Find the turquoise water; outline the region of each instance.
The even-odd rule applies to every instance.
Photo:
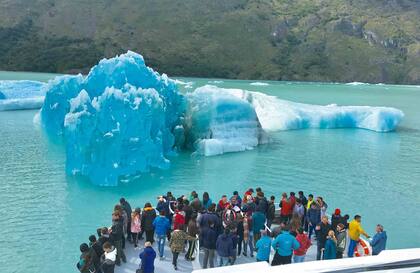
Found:
[[[65,155],[61,146],[49,143],[32,121],[36,111],[22,111],[0,112],[0,203],[2,235],[0,239],[0,252],[1,272],[76,272],[75,265],[79,254],[78,247],[98,226],[109,225],[113,206],[121,196],[125,196],[133,206],[143,206],[145,201],[154,201],[155,197],[169,190],[178,195],[195,190],[199,192],[209,191],[215,201],[219,195],[237,190],[244,192],[247,187],[261,186],[268,195],[274,194],[278,197],[284,191],[303,191],[324,197],[332,210],[337,206],[345,213],[363,215],[363,226],[371,235],[377,223],[382,223],[389,233],[389,248],[420,247],[420,237],[418,221],[420,214],[420,87],[409,86],[369,85],[355,86],[336,84],[269,82],[269,86],[251,86],[249,81],[224,81],[217,86],[259,91],[293,101],[322,104],[393,106],[404,111],[406,116],[397,132],[382,134],[359,129],[302,130],[278,132],[271,135],[273,142],[248,152],[227,154],[214,157],[195,157],[186,152],[172,158],[172,169],[165,171],[157,171],[115,188],[103,188],[92,186],[86,181],[66,176],[64,172]],[[53,76],[48,74],[0,72],[0,79],[18,79],[47,80]],[[209,79],[181,79],[194,82],[193,88],[206,84]]]

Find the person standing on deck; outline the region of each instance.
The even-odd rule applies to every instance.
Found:
[[[292,206],[290,202],[287,197],[287,193],[284,192],[282,195],[282,198],[280,202],[279,206],[281,209],[280,213],[281,221],[282,223],[286,224],[290,221],[292,213]]]
[[[336,259],[337,247],[336,247],[337,245],[334,231],[333,230],[329,230],[325,244],[324,251],[324,255],[323,259],[325,260]]]
[[[265,262],[269,263],[270,254],[271,244],[272,239],[267,235],[267,231],[265,229],[260,231],[261,233],[261,237],[256,243],[256,247],[257,253],[256,258],[257,262],[265,261]]]
[[[273,266],[287,264],[291,263],[293,251],[299,249],[300,245],[296,238],[289,233],[289,228],[286,224],[282,229],[282,231],[276,238],[272,243],[272,246],[275,251],[275,254],[271,265]]]
[[[267,221],[267,227],[270,228],[275,218],[275,196],[271,196],[270,199],[267,210],[267,217],[266,215]]]
[[[195,238],[199,233],[199,232],[196,219],[197,219],[197,215],[193,215],[191,219],[190,219],[188,223],[187,230],[188,235]],[[196,246],[196,240],[192,240],[188,241],[189,246],[188,249],[188,250],[185,256],[185,259],[190,261],[194,260],[194,254]]]
[[[127,216],[127,224],[126,228],[127,232],[127,240],[130,241],[131,241],[132,237],[131,232],[131,219],[132,209],[130,204],[129,203],[125,198],[121,197],[120,200],[120,204],[123,210],[126,212]]]
[[[381,224],[378,224],[376,227],[376,233],[373,237],[370,243],[372,247],[372,255],[377,255],[381,252],[386,249],[387,236],[386,232]]]
[[[322,197],[317,197],[316,203],[317,203],[319,208],[320,208],[321,213],[321,217],[325,216],[326,214],[326,213],[328,206],[327,204]]]
[[[301,221],[301,224],[303,224],[304,220],[305,210],[301,200],[300,199],[296,199],[296,203],[293,209],[293,214],[297,214],[299,217]]]
[[[242,205],[242,200],[240,196],[239,195],[238,191],[234,191],[232,197],[231,196],[230,201],[233,207],[238,206],[240,208]]]
[[[210,197],[209,196],[208,192],[204,192],[203,194],[202,205],[204,210],[208,210],[208,209],[213,202],[212,201]]]
[[[344,219],[341,215],[341,210],[338,208],[336,208],[334,213],[331,217],[331,223],[333,230],[336,230],[339,223],[343,223]]]
[[[157,216],[153,222],[153,226],[155,230],[156,236],[157,238],[159,255],[161,260],[164,259],[164,250],[166,239],[167,233],[170,229],[170,223],[168,219],[167,217],[166,219],[165,211],[161,210],[158,217]]]
[[[156,257],[156,253],[152,246],[151,242],[145,242],[144,249],[139,255],[141,262],[140,268],[142,273],[154,273],[154,261]]]
[[[220,267],[225,266],[227,266],[231,261],[233,257],[233,250],[234,252],[233,242],[230,235],[230,231],[229,229],[225,229],[223,234],[219,235],[216,242],[216,250],[219,257],[219,265]]]
[[[304,192],[303,191],[299,191],[298,193],[298,197],[301,201],[301,202],[304,207],[305,211],[307,210],[307,206],[308,200],[304,194]]]
[[[111,241],[114,245],[116,247],[117,253],[115,264],[119,266],[121,263],[121,259],[125,264],[126,262],[126,257],[122,247],[123,233],[123,222],[121,218],[120,212],[117,210],[112,215],[112,224],[110,237]]]
[[[306,209],[305,214],[306,212],[305,219],[304,230],[307,232],[309,232],[309,223],[307,215],[308,212],[311,207],[312,204],[314,200],[313,199],[313,195],[311,194],[309,194],[308,197],[306,204]]]
[[[135,249],[137,249],[138,245],[138,237],[141,231],[141,209],[139,208],[137,208],[132,212],[131,219],[130,233],[132,237],[132,241],[134,244]]]
[[[185,240],[186,241],[191,241],[196,240],[196,237],[189,236],[184,230],[184,225],[179,225],[172,233],[170,237],[169,246],[170,246],[173,257],[172,262],[173,265],[175,270],[178,270],[177,263],[178,257],[180,252],[181,253],[184,249]]]
[[[312,234],[315,230],[316,226],[317,226],[320,224],[321,220],[321,214],[319,209],[318,208],[316,203],[311,203],[311,206],[307,213],[307,218],[309,233],[309,239],[311,239],[311,236]]]
[[[246,256],[247,256],[247,250],[249,246],[249,248],[251,257],[254,257],[253,251],[254,253],[253,240],[253,228],[252,217],[248,216],[245,212],[245,215],[243,219],[243,255]]]
[[[289,201],[289,203],[290,201],[292,212],[296,203],[296,201],[295,192],[290,192]]]
[[[101,258],[101,263],[102,269],[104,273],[114,273],[115,265],[117,254],[117,249],[109,242],[105,242],[103,246],[104,253]]]
[[[214,222],[211,221],[213,220],[209,220],[206,226],[201,227],[200,232],[200,240],[204,251],[203,264],[203,269],[206,269],[209,263],[210,268],[214,268],[214,261],[216,245],[217,235],[217,231],[216,233]]]
[[[317,247],[317,260],[321,260],[322,256],[322,251],[325,247],[325,245],[329,231],[331,230],[331,226],[328,221],[328,217],[327,216],[323,216],[320,224],[316,226]]]
[[[295,263],[299,263],[304,262],[304,260],[306,256],[307,251],[310,247],[311,246],[311,242],[307,235],[304,232],[303,228],[299,228],[298,231],[298,233],[296,237],[296,240],[299,242],[300,246],[297,250],[294,250],[293,261]]]
[[[153,208],[151,204],[152,203],[145,203],[141,218],[141,228],[146,234],[146,241],[150,241],[153,245],[154,241],[154,228],[153,223],[156,217],[156,212]]]
[[[364,231],[361,225],[361,216],[359,215],[355,215],[353,220],[349,223],[349,232],[348,232],[350,239],[349,247],[348,252],[348,257],[352,257],[354,256],[354,252],[360,239],[361,234],[365,236],[366,238],[370,238],[368,234]]]
[[[237,244],[237,257],[239,257],[240,256],[242,252],[242,248],[244,239],[244,231],[243,218],[244,218],[241,210],[239,209],[238,209],[234,212],[236,212],[236,232],[238,237]]]
[[[343,254],[345,250],[347,242],[347,236],[344,224],[343,223],[339,223],[337,226],[336,232],[337,246],[337,251],[336,258],[339,259],[343,258]]]
[[[253,228],[254,246],[255,246],[257,241],[260,239],[261,235],[261,230],[264,230],[265,228],[265,223],[266,219],[264,213],[260,210],[263,209],[259,206],[258,205],[257,210],[252,216]]]

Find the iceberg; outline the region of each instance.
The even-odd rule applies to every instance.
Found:
[[[180,141],[175,138],[182,129],[183,116],[185,112],[185,98],[178,90],[174,81],[170,80],[165,74],[161,75],[146,66],[143,57],[136,53],[130,51],[125,54],[109,59],[102,59],[98,65],[94,66],[85,78],[81,75],[71,76],[60,76],[48,83],[44,104],[40,112],[41,123],[49,135],[64,137],[66,144],[66,172],[71,175],[79,174],[89,178],[96,185],[112,186],[117,185],[119,176],[129,176],[148,171],[153,167],[166,169],[170,166],[167,156],[176,153]]]
[[[15,110],[33,109],[37,109],[42,106],[45,94],[45,90],[44,89],[45,83],[40,82],[36,81],[23,80],[19,81],[7,80],[2,80],[0,83],[0,111]]]
[[[209,85],[202,87],[215,93],[222,92],[229,93],[250,103],[255,110],[259,121],[264,131],[268,132],[272,131],[302,129],[311,128],[329,129],[336,128],[355,128],[366,129],[378,132],[387,132],[395,130],[397,126],[404,116],[402,111],[394,108],[388,107],[354,106],[346,106],[328,105],[324,106],[299,103],[284,100],[258,92],[248,91],[240,89],[225,89]]]
[[[208,156],[217,155],[229,152],[245,151],[251,149],[264,142],[266,138],[258,119],[257,114],[251,103],[234,94],[228,89],[224,89],[213,86],[204,86],[187,95],[189,107],[186,115],[187,125],[186,123],[188,145],[201,154]]]
[[[183,149],[191,150],[195,153],[210,156],[233,152],[249,150],[268,141],[270,131],[312,128],[361,128],[381,132],[393,131],[404,116],[403,112],[394,108],[361,106],[313,105],[291,102],[261,93],[239,89],[226,89],[207,84],[185,94],[178,91],[177,82],[147,67],[142,56],[136,53],[128,52],[110,59],[104,59],[91,69],[88,75],[58,76],[42,88],[46,91],[44,102],[39,114],[39,121],[49,135],[63,138],[66,148],[66,173],[70,175],[81,175],[88,178],[94,185],[111,186],[118,185],[119,180],[137,176],[154,168],[165,169],[170,168],[170,157]]]

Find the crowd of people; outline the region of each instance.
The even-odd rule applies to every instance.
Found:
[[[361,225],[361,215],[355,215],[351,221],[349,215],[342,215],[340,209],[336,209],[329,220],[327,213],[328,206],[322,197],[315,198],[311,193],[307,196],[300,190],[297,195],[293,192],[283,193],[277,205],[275,196],[267,198],[261,188],[250,188],[241,196],[236,190],[230,198],[224,194],[216,204],[205,191],[201,197],[195,192],[175,198],[171,192],[158,197],[156,207],[147,201],[142,210],[139,206],[133,210],[128,201],[122,198],[114,208],[111,227],[102,227],[97,229],[97,236],[93,235],[89,236],[89,244],[84,243],[80,245],[81,256],[77,266],[81,273],[107,273],[114,272],[114,267],[126,262],[124,251],[127,242],[133,244],[134,249],[139,249],[139,241],[144,240],[144,245],[139,254],[141,261],[138,272],[145,273],[153,273],[155,258],[164,260],[166,240],[172,253],[172,265],[177,271],[179,254],[185,252],[185,259],[191,261],[197,257],[196,245],[198,242],[203,255],[202,268],[233,265],[240,255],[255,257],[256,261],[270,263],[270,251],[274,249],[274,256],[271,262],[272,266],[286,264],[303,262],[312,242],[311,237],[315,236],[317,251],[316,259],[341,259],[347,249],[347,258],[358,254],[357,248],[361,235],[370,238]],[[386,246],[387,236],[382,225],[377,224],[376,233],[370,241],[373,256],[379,254]],[[276,206],[280,207],[280,215],[276,214]]]

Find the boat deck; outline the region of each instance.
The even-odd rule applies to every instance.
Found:
[[[167,241],[164,254],[167,257],[163,260],[161,260],[157,257],[155,260],[155,272],[163,273],[184,272],[191,272],[194,270],[198,270],[202,268],[201,266],[203,257],[203,253],[200,251],[199,258],[193,261],[193,262],[185,260],[184,255],[186,254],[180,253],[178,260],[178,271],[175,271],[172,264],[172,254],[169,247]],[[134,273],[139,267],[140,261],[139,254],[143,249],[134,249],[133,245],[127,242],[125,252],[127,259],[127,263],[122,263],[121,266],[115,266],[115,273]],[[316,241],[312,240],[312,245],[308,251],[306,256],[305,261],[312,261],[316,260],[317,247],[316,246]],[[247,257],[242,255],[237,258],[235,264],[239,264],[250,263],[256,262],[255,255],[253,258],[249,257],[249,252]],[[155,241],[153,247],[157,253],[157,243]],[[217,256],[216,254],[215,263],[215,268],[218,265],[217,260]],[[140,241],[139,246],[143,245],[145,241]],[[271,260],[274,253],[272,251],[270,259]]]

